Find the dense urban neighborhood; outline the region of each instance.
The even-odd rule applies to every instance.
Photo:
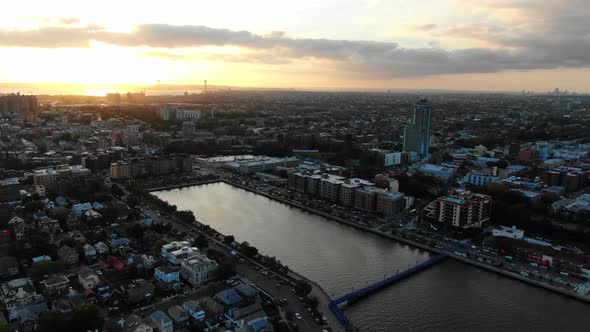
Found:
[[[144,93],[108,94],[104,97],[0,94],[0,298],[1,302],[0,331],[128,331],[132,332],[213,331],[336,331],[355,330],[322,287],[282,262],[283,258],[259,250],[256,243],[216,229],[196,211],[182,209],[156,195],[157,191],[222,182],[357,229],[469,264],[588,303],[590,291],[590,96],[557,91],[540,94],[434,94],[424,97],[413,94],[219,90],[198,94],[148,96]],[[218,201],[215,209],[232,209],[233,202]]]

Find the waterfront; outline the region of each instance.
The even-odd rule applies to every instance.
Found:
[[[337,296],[393,273],[428,257],[428,253],[381,237],[354,229],[224,183],[213,184],[154,192],[157,196],[183,209],[191,209],[199,220],[210,225],[222,233],[234,235],[238,241],[248,241],[265,253],[275,256],[295,271],[319,283],[329,294]],[[353,323],[364,331],[413,330],[504,330],[508,329],[529,330],[554,330],[558,329],[581,330],[590,325],[590,317],[586,315],[589,305],[460,263],[452,261],[441,264],[355,304],[345,310]]]

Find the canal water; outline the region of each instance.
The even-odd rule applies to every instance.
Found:
[[[428,259],[430,253],[361,231],[230,185],[222,182],[155,192],[156,196],[177,206],[179,210],[192,210],[198,219],[224,234],[234,235],[237,241],[247,241],[264,253],[275,257],[295,271],[320,284],[331,296],[335,297],[377,281],[409,266]],[[529,331],[590,331],[590,306],[569,298],[457,262],[449,260],[351,305],[344,311],[353,323],[363,331],[502,331],[506,330]]]

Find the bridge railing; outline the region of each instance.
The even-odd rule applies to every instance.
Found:
[[[375,283],[371,285],[349,293],[342,296],[334,300],[329,303],[329,308],[343,326],[348,326],[349,322],[340,309],[339,304],[368,295],[384,287],[404,279],[433,265],[443,260],[448,257],[447,254],[442,254],[433,257],[426,261],[416,265],[408,269],[389,277]]]

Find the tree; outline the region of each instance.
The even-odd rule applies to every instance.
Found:
[[[206,236],[200,233],[196,239],[195,238],[194,245],[201,250],[208,247],[209,242]]]
[[[39,200],[35,201],[31,201],[25,204],[25,211],[29,213],[31,213],[39,211],[45,208],[45,204],[41,201],[37,201]]]
[[[159,256],[160,255],[161,249],[163,245],[167,244],[167,241],[163,240],[157,240],[152,247],[152,251],[155,256]]]
[[[254,247],[253,247],[246,241],[244,241],[240,246],[240,250],[247,256],[252,257],[258,254],[258,249]]]
[[[126,231],[127,235],[130,237],[138,239],[142,238],[144,234],[144,228],[139,224],[135,223],[135,224],[127,228]]]
[[[41,261],[32,264],[29,271],[30,276],[35,280],[40,280],[45,275],[57,273],[61,272],[65,270],[65,266],[63,262],[59,261]]]
[[[70,313],[64,313],[58,310],[50,310],[42,316],[40,323],[40,331],[44,332],[63,331],[79,332],[92,331],[101,327],[103,322],[103,319],[97,306],[92,304],[85,304],[74,307]]]
[[[179,219],[187,223],[193,223],[197,220],[196,219],[192,211],[186,210],[180,210],[182,211],[177,211],[175,212],[175,216]]]
[[[134,208],[140,203],[140,200],[135,196],[131,196],[127,198],[127,203],[129,207]]]
[[[219,265],[215,271],[215,278],[219,280],[225,280],[230,278],[236,275],[236,264],[235,259],[231,258],[230,259],[226,259],[222,262]]]
[[[225,260],[226,259],[226,255],[222,252],[218,250],[212,249],[208,249],[206,253],[207,257],[218,262],[221,262]]]
[[[73,308],[70,318],[70,326],[74,328],[74,331],[78,331],[82,332],[87,331],[93,331],[101,327],[103,322],[103,318],[101,317],[100,312],[97,306],[92,304],[82,304],[84,305],[77,306]]]
[[[452,155],[450,153],[446,152],[442,155],[442,158],[443,162],[452,162],[454,159]]]
[[[306,295],[310,293],[312,289],[312,286],[307,281],[301,280],[297,280],[294,287],[295,291],[299,294]]]
[[[0,332],[10,332],[11,330],[11,329],[7,321],[3,320],[1,321],[0,322]]]
[[[234,242],[235,240],[234,236],[233,235],[229,235],[224,237],[224,241],[226,244],[230,244]]]
[[[112,184],[111,189],[111,193],[115,196],[120,197],[124,195],[124,192],[118,184]]]
[[[100,214],[102,215],[105,220],[110,221],[114,221],[118,218],[119,214],[119,212],[117,208],[115,207],[105,207],[104,209],[100,210]]]
[[[68,322],[66,314],[59,310],[50,310],[44,314],[41,318],[40,323],[40,332],[46,332],[63,331],[70,330],[71,327]]]

